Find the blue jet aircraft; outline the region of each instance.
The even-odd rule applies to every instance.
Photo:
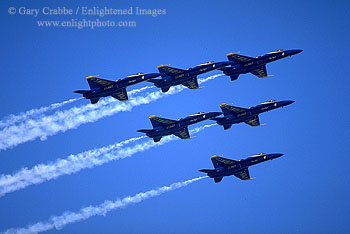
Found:
[[[231,62],[206,62],[208,63],[201,64],[195,67],[186,70],[172,67],[165,65],[158,65],[158,69],[161,74],[162,78],[158,79],[151,79],[147,81],[154,83],[155,87],[161,88],[162,92],[166,92],[171,88],[169,87],[179,85],[181,84],[190,89],[196,89],[200,88],[198,84],[197,76],[201,74],[205,73],[227,66],[231,64]]]
[[[265,112],[292,104],[295,101],[286,100],[288,101],[278,101],[270,100],[272,101],[265,102],[253,107],[247,108],[237,107],[229,105],[224,103],[220,105],[220,107],[225,117],[216,117],[211,120],[215,120],[218,124],[223,126],[225,130],[230,129],[233,123],[234,124],[243,122],[251,126],[260,126],[259,117],[258,115]]]
[[[116,81],[112,81],[99,78],[96,76],[90,76],[86,77],[91,90],[76,90],[73,92],[81,94],[87,99],[90,99],[91,104],[96,104],[101,97],[111,96],[121,101],[127,101],[128,97],[126,87],[155,78],[161,75],[160,73],[147,73],[149,74],[141,73],[137,73],[139,74],[129,76],[123,79],[120,79]]]
[[[215,183],[219,183],[224,176],[229,176],[233,175],[237,177],[242,180],[248,180],[256,178],[250,178],[248,167],[265,161],[274,159],[282,156],[284,154],[278,153],[270,154],[262,153],[261,154],[255,155],[238,161],[225,158],[217,156],[212,156],[211,159],[215,169],[201,169],[198,171],[206,173],[209,177],[214,179]]]
[[[136,131],[140,132],[145,133],[148,137],[153,138],[154,142],[159,142],[163,136],[171,135],[172,134],[182,139],[190,139],[190,135],[188,130],[188,126],[202,121],[216,117],[222,114],[221,112],[209,112],[207,113],[201,112],[178,120],[174,120],[163,118],[158,117],[154,115],[150,116],[149,118],[154,129],[141,129]]]
[[[241,55],[239,55],[236,53],[230,53],[226,55],[229,61],[234,62],[228,67],[223,67],[218,69],[222,70],[224,74],[230,77],[232,81],[237,80],[240,74],[251,73],[260,78],[270,77],[267,75],[266,64],[283,58],[297,54],[303,51],[299,49],[292,50],[278,50],[255,58]]]

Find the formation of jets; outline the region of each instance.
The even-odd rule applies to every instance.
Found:
[[[238,79],[240,74],[251,73],[260,78],[270,77],[267,73],[266,64],[283,58],[292,56],[302,52],[299,48],[292,50],[277,50],[255,58],[232,53],[227,54],[228,61],[218,62],[209,62],[198,65],[192,68],[182,69],[171,67],[167,65],[159,65],[158,68],[159,73],[140,73],[115,81],[102,79],[97,76],[90,76],[86,77],[91,90],[77,90],[73,92],[82,94],[85,98],[90,100],[92,104],[96,104],[101,97],[111,96],[121,101],[129,101],[126,89],[129,86],[146,81],[152,83],[163,92],[167,92],[173,86],[182,85],[190,89],[199,89],[197,76],[214,70],[220,70],[233,81]],[[159,142],[163,136],[174,135],[182,139],[191,139],[187,126],[207,120],[215,121],[218,125],[223,126],[224,130],[230,129],[232,125],[243,122],[251,126],[261,126],[259,119],[259,114],[295,103],[291,100],[279,101],[271,100],[249,108],[240,107],[229,105],[224,103],[220,105],[221,112],[201,112],[176,120],[163,118],[153,115],[149,117],[153,129],[141,129],[136,131],[144,133],[155,142]],[[284,154],[278,153],[270,154],[262,153],[237,161],[217,156],[210,157],[215,169],[200,169],[199,171],[205,173],[217,183],[221,181],[223,177],[233,175],[243,180],[251,180],[248,167],[265,161],[274,159],[282,156]]]
[[[146,81],[153,83],[156,87],[160,88],[162,92],[166,92],[173,86],[182,85],[190,89],[199,89],[197,76],[214,70],[221,70],[225,75],[230,76],[232,81],[237,79],[240,74],[249,73],[249,72],[261,78],[268,77],[266,69],[266,64],[280,59],[300,53],[303,50],[278,50],[255,58],[231,53],[227,54],[228,61],[218,62],[209,62],[198,65],[192,68],[182,69],[171,67],[167,65],[159,65],[158,68],[159,73],[139,73],[116,81],[112,81],[100,78],[97,76],[88,76],[86,78],[90,87],[90,90],[76,90],[73,92],[81,94],[87,99],[91,100],[91,104],[96,104],[101,97],[111,96],[121,101],[127,101],[128,97],[126,89],[129,86]],[[162,78],[156,78],[160,76]]]

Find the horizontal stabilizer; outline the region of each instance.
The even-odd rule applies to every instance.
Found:
[[[82,94],[87,94],[93,92],[90,90],[76,90],[72,92]]]
[[[212,169],[201,169],[197,171],[200,171],[198,172],[211,173],[215,172],[218,170]]]
[[[138,132],[147,133],[145,134],[150,133],[154,130],[150,129],[140,129],[136,131]]]

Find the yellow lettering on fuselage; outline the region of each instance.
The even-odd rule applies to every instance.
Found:
[[[129,83],[133,83],[136,82],[136,79],[132,80],[130,80]]]
[[[175,124],[174,124],[167,126],[166,129],[174,128],[175,126]]]
[[[254,63],[255,62],[250,62],[246,64],[243,66],[247,66],[245,67],[253,65]]]
[[[108,85],[110,86],[104,87],[104,91],[105,90],[113,88],[113,85]]]
[[[231,165],[233,166],[230,166],[226,169],[231,169],[236,167],[236,165]]]
[[[262,110],[266,110],[270,107],[264,107],[262,108],[260,109]]]
[[[179,78],[184,77],[184,74],[179,74],[181,75],[175,76],[175,79]]]
[[[245,112],[237,114],[237,117],[239,117],[243,116],[247,114],[248,113]]]

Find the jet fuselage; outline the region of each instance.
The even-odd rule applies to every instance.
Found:
[[[261,154],[255,155],[252,156],[245,159],[240,160],[233,164],[230,164],[216,168],[207,174],[209,177],[213,178],[223,176],[228,176],[232,175],[249,167],[263,162],[277,158],[282,156],[284,154],[278,153],[268,154],[262,153]],[[211,158],[216,157],[215,155]]]
[[[180,72],[173,74],[167,73],[169,74],[163,74],[162,77],[164,77],[158,81],[160,82],[155,83],[155,86],[159,87],[169,87],[179,85],[198,76],[199,75],[215,70],[219,68],[227,66],[231,64],[231,62],[207,62],[209,63],[201,64],[192,68],[187,69],[180,73]]]
[[[128,76],[128,77],[111,82],[110,83],[101,81],[101,86],[93,88],[87,92],[83,93],[83,96],[88,99],[98,98],[110,96],[120,90],[129,86],[143,82],[156,77],[160,76],[160,73],[150,73],[146,74],[138,73],[139,74]],[[91,77],[87,77],[87,79],[94,78],[92,75]]]
[[[284,50],[286,51],[280,50],[282,51],[277,51],[266,54],[262,56],[259,56],[254,59],[250,61],[237,63],[231,65],[230,69],[227,69],[224,73],[229,76],[235,74],[243,74],[248,73],[261,67],[262,66],[280,59],[300,53],[303,50]]]
[[[190,125],[195,124],[214,117],[218,116],[222,114],[221,112],[209,112],[205,113],[200,113],[188,116],[189,117],[182,118],[178,120],[173,123],[164,125],[162,126],[156,127],[145,134],[149,137],[153,138],[170,135],[180,131]],[[156,116],[151,116],[150,119],[154,118]]]
[[[289,105],[295,102],[291,101],[287,100],[288,101],[271,101],[264,103],[262,103],[256,106],[248,108],[241,112],[237,113],[228,114],[223,117],[215,118],[218,124],[223,125],[230,124],[234,124],[244,122],[257,116],[262,113],[275,109]]]

